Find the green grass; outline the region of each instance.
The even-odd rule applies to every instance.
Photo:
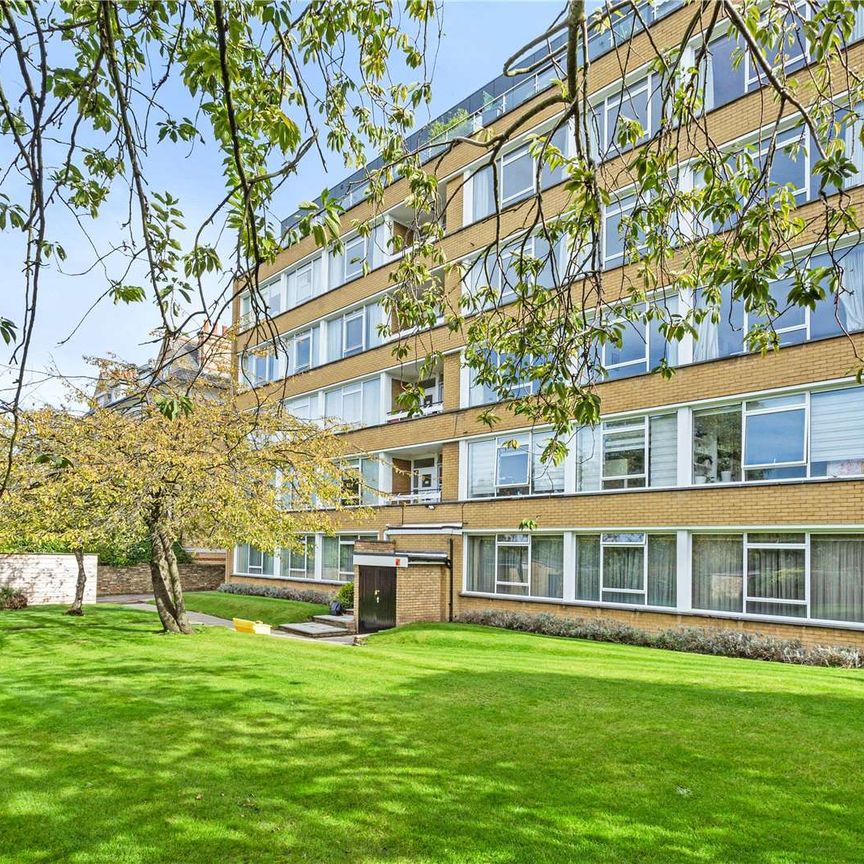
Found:
[[[207,614],[227,619],[238,617],[268,623],[274,626],[284,623],[290,623],[308,620],[311,616],[328,613],[328,608],[321,604],[246,595],[237,595],[213,591],[188,592],[183,595],[188,610]]]
[[[167,862],[314,862],[364,864],[611,862],[794,864],[860,862],[864,840],[864,674],[857,671],[797,667],[555,639],[463,626],[427,625],[382,634],[362,648],[245,635],[209,627],[191,637],[161,636],[153,614],[101,605],[77,621],[50,609],[0,613],[0,863],[101,862],[112,864]]]

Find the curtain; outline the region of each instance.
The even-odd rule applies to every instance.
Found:
[[[676,558],[677,544],[676,535],[656,535],[648,537],[647,605],[671,607],[676,607],[677,585],[677,562]]]
[[[675,486],[677,481],[677,414],[673,413],[650,418],[649,456],[650,486]]]
[[[362,480],[363,484],[362,503],[375,505],[379,503],[378,496],[378,474],[379,465],[377,460],[369,458],[361,458],[361,464]]]
[[[707,361],[719,357],[719,321],[712,320],[713,316],[709,312],[699,323],[697,329],[697,336],[693,348],[694,361]],[[701,291],[696,292],[696,308],[704,308],[704,303]]]
[[[579,429],[577,437],[577,450],[578,466],[577,491],[599,491],[602,459],[602,454],[600,440],[600,426],[594,427],[583,427]]]
[[[811,618],[829,620],[864,622],[864,535],[811,535]]]
[[[537,537],[533,538],[531,550],[532,555],[530,595],[538,597],[563,598],[563,536]]]
[[[380,303],[373,303],[365,306],[365,320],[366,324],[365,345],[367,349],[374,347],[382,343],[382,337],[379,330],[379,326],[384,323],[384,310]]]
[[[748,548],[747,576],[747,589],[748,597],[757,598],[800,600],[805,600],[805,553],[803,549],[779,548]]]
[[[496,584],[497,593],[527,595],[529,591],[528,550],[528,545],[512,545],[498,544],[497,551],[497,583],[511,583],[509,584]]]
[[[477,221],[487,216],[495,210],[493,170],[491,165],[476,172],[472,178],[472,191],[473,195],[472,206],[472,221]]]
[[[249,562],[249,544],[241,544],[236,547],[235,560],[235,572],[241,574],[245,574],[249,572],[248,568]]]
[[[542,455],[544,450],[552,436],[550,432],[533,435],[532,448],[532,492],[562,492],[564,488],[564,465],[563,461],[557,466],[551,461],[543,462]]]
[[[692,600],[694,609],[741,612],[743,595],[743,539],[741,535],[693,535],[693,547]]]
[[[327,341],[327,360],[330,362],[341,359],[342,355],[342,339],[343,319],[340,317],[326,321]]]
[[[603,550],[602,599],[609,602],[636,604],[645,604],[645,593],[634,593],[618,591],[614,589],[630,589],[642,592],[644,585],[644,547],[615,546],[606,545]]]
[[[845,154],[854,164],[857,173],[846,178],[843,183],[844,188],[849,188],[859,185],[864,179],[864,147],[861,142],[860,135],[862,128],[862,123],[860,119],[855,119],[850,122],[846,121],[843,133],[845,150]]]
[[[576,599],[598,601],[600,592],[600,535],[577,536]]]
[[[811,397],[811,436],[810,449],[811,473],[815,476],[842,476],[860,474],[864,465],[864,386],[814,394]]]
[[[329,279],[328,280],[330,290],[337,287],[344,283],[344,254],[334,251],[329,253],[328,270]]]
[[[495,593],[495,536],[475,536],[469,538],[469,550],[470,554],[466,590],[488,593]]]
[[[494,495],[495,489],[494,481],[495,477],[494,465],[496,450],[496,445],[494,439],[484,441],[468,443],[469,482],[468,497],[485,497]]]
[[[840,293],[840,302],[846,317],[846,329],[851,332],[864,330],[864,250],[860,247],[850,252],[845,258],[843,264],[843,289]],[[859,144],[859,149],[864,150],[864,145]]]
[[[363,398],[362,415],[362,422],[364,426],[377,425],[380,421],[380,380],[376,378],[362,383]]]
[[[339,541],[338,537],[330,537],[326,536],[322,538],[322,578],[326,580],[339,580]]]

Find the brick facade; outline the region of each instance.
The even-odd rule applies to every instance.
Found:
[[[116,566],[106,566],[100,564],[98,568],[98,595],[103,596],[112,595],[148,593],[152,592],[151,574],[149,565]],[[216,590],[225,580],[225,569],[223,563],[207,564],[190,563],[178,565],[184,591]]]

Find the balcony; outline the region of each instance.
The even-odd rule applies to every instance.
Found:
[[[391,423],[437,414],[443,412],[443,370],[440,364],[428,377],[420,377],[430,371],[423,368],[422,362],[409,364],[390,376],[391,382],[390,403],[391,409],[386,416],[386,422]],[[419,389],[420,404],[412,410],[407,409],[409,391]]]
[[[441,502],[441,478],[442,462],[440,449],[418,448],[410,451],[402,450],[387,457],[391,467],[389,494],[384,497],[389,504],[431,504]]]

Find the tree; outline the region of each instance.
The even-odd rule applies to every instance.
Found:
[[[161,392],[138,402],[134,411],[115,411],[95,408],[83,416],[64,409],[47,408],[21,412],[13,469],[0,522],[0,539],[20,533],[70,544],[76,550],[120,537],[149,539],[151,551],[150,567],[155,601],[166,632],[190,633],[174,546],[182,535],[200,537],[213,545],[228,547],[247,542],[259,548],[293,547],[298,533],[329,529],[332,510],[342,505],[346,480],[339,461],[340,443],[330,430],[295,420],[275,404],[261,404],[256,412],[240,411],[232,403],[167,392],[164,386]]]
[[[392,0],[313,0],[306,2],[247,3],[236,0],[205,2],[64,2],[41,6],[30,0],[9,0],[0,4],[0,51],[5,60],[0,92],[0,130],[10,154],[0,173],[22,180],[0,192],[0,230],[11,230],[20,240],[22,278],[10,305],[21,301],[22,314],[0,309],[0,337],[11,349],[10,363],[18,369],[11,395],[0,406],[11,418],[11,433],[0,471],[0,496],[9,477],[45,267],[63,268],[66,252],[56,233],[59,216],[70,211],[81,231],[80,246],[94,249],[92,266],[106,273],[102,302],[155,305],[159,320],[157,373],[175,336],[188,329],[193,319],[218,321],[240,290],[250,289],[256,318],[266,323],[266,303],[258,288],[259,270],[281,249],[281,224],[272,210],[273,197],[308,158],[335,159],[349,167],[365,163],[369,146],[393,153],[414,120],[414,111],[430,98],[423,67],[428,24],[436,9],[433,0],[407,0],[400,11]],[[197,227],[186,229],[182,203],[175,192],[152,185],[149,168],[156,152],[189,158],[201,146],[217,148],[223,158],[222,176],[214,178],[212,211]],[[106,246],[96,225],[110,202],[129,211],[125,236]],[[309,206],[305,226],[326,242],[339,240],[332,212]],[[86,316],[85,304],[78,304],[78,318]]]
[[[480,160],[472,175],[490,171],[494,201],[500,201],[500,153],[521,135],[535,158],[535,190],[517,208],[494,205],[495,239],[479,253],[472,286],[443,309],[448,328],[465,334],[465,363],[518,414],[553,427],[555,434],[543,456],[561,460],[574,425],[593,425],[599,420],[604,348],[621,347],[627,330],[652,328],[671,346],[725,315],[724,293],[748,312],[750,324],[742,335],[746,350],[764,353],[779,347],[778,320],[785,312],[832,303],[839,332],[849,333],[837,312],[850,293],[843,283],[843,253],[836,247],[841,237],[858,234],[861,224],[850,187],[863,182],[855,161],[862,149],[862,79],[847,55],[863,12],[858,3],[730,0],[678,3],[675,44],[659,47],[650,29],[652,5],[634,2],[609,3],[591,17],[584,2],[572,0],[551,26],[508,59],[503,72],[522,82],[553,60],[553,86],[518,111],[482,130],[434,148],[434,160],[423,150],[399,162],[417,210],[413,244],[401,261],[393,280],[405,287],[389,300],[400,329],[431,327],[441,312],[441,297],[426,289],[437,270],[453,267],[440,252],[441,224],[429,217],[437,207],[433,171],[441,155],[456,146],[473,148]],[[758,141],[749,147],[725,140],[709,114],[716,98],[710,72],[721,39],[735,75],[749,75],[762,90]],[[592,101],[598,47],[608,51],[620,77],[620,92],[604,106]],[[802,211],[797,190],[783,180],[783,168],[809,159],[814,201]],[[563,182],[560,203],[550,204],[542,182],[548,172]],[[404,406],[417,411],[422,394],[408,390],[401,397]],[[857,342],[849,340],[859,380],[864,369]],[[675,308],[665,298],[681,294],[699,301]],[[447,184],[448,207],[464,187],[460,181]],[[607,266],[603,245],[615,249],[620,267]],[[654,366],[660,375],[675,374],[665,356]],[[572,132],[572,149],[567,153],[560,144],[565,128]],[[427,370],[441,361],[431,348],[426,355]],[[555,119],[539,134],[530,129],[549,116]],[[398,344],[394,350],[403,357],[417,342]],[[561,48],[529,56],[557,39]],[[785,279],[788,285],[780,297],[771,286]],[[482,417],[491,425],[499,418],[491,408]]]

